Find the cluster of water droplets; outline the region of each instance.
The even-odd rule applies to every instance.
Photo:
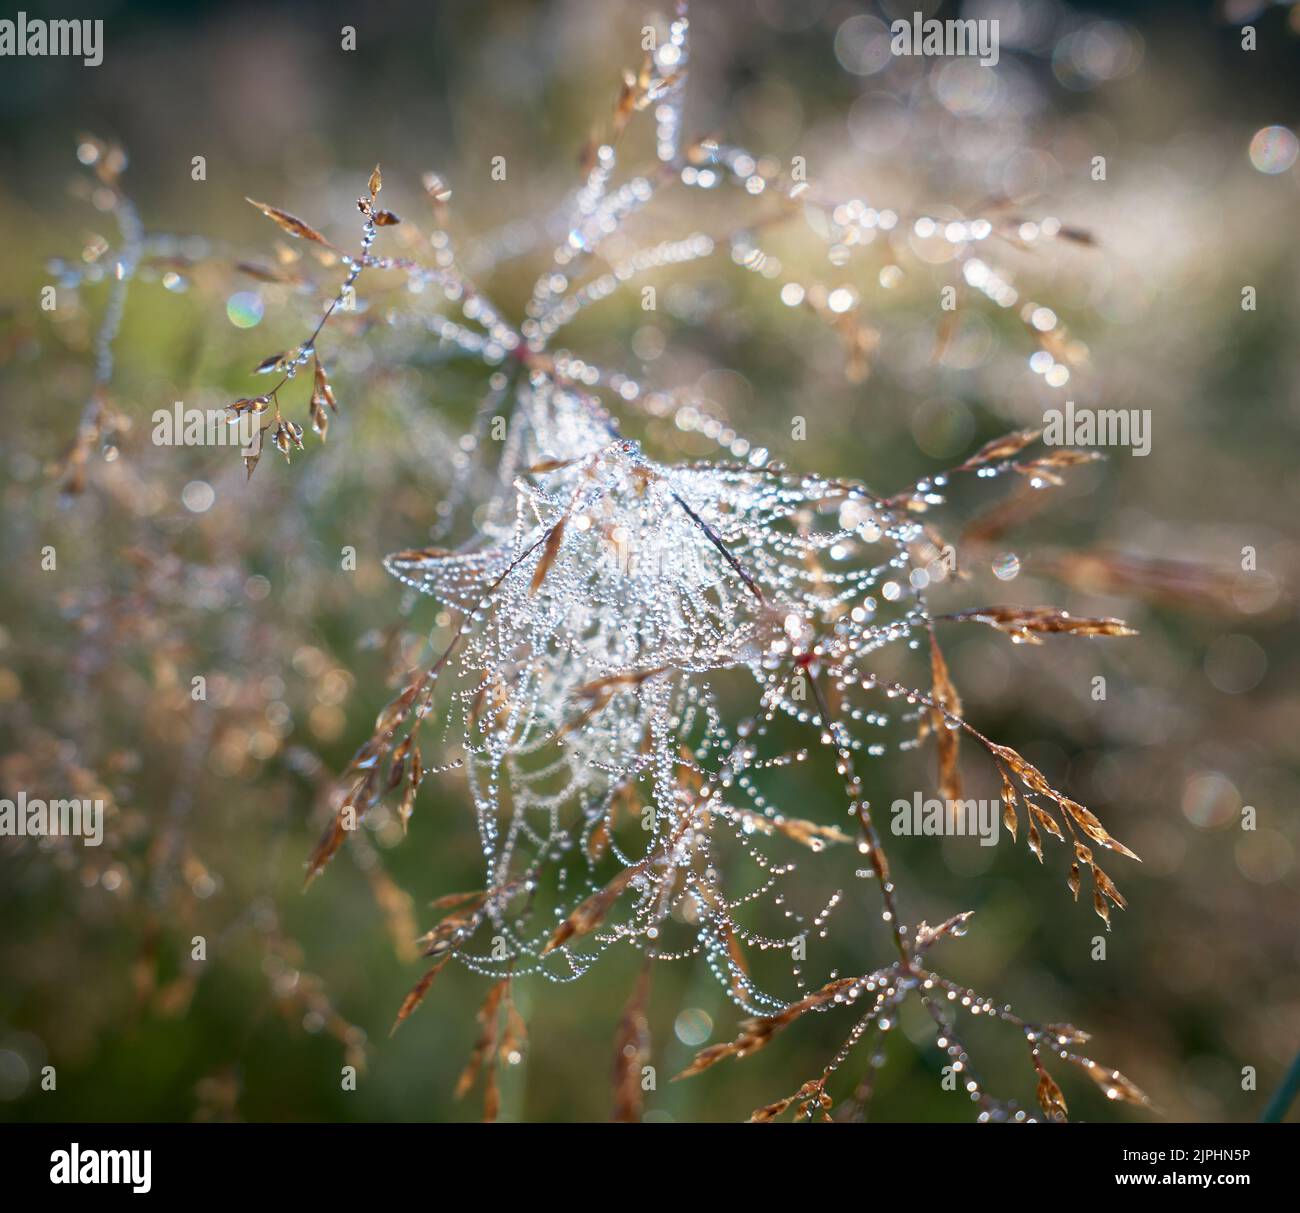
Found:
[[[755,1013],[781,1009],[786,999],[758,988],[744,959],[746,950],[802,952],[798,941],[825,928],[826,902],[795,908],[785,881],[801,858],[851,839],[843,809],[782,804],[766,790],[770,774],[825,753],[825,722],[812,685],[823,663],[848,670],[885,645],[910,640],[920,607],[909,581],[909,546],[919,531],[858,489],[762,463],[665,465],[624,437],[596,399],[538,371],[519,381],[498,499],[488,504],[483,542],[466,550],[398,552],[387,560],[389,571],[457,613],[462,622],[444,678],[441,734],[461,758],[474,801],[488,890],[509,890],[489,903],[495,944],[482,955],[460,954],[470,966],[495,974],[539,971],[560,981],[579,975],[610,945],[626,940],[663,958],[703,954],[736,1001]],[[615,879],[627,884],[593,928],[551,950],[547,946],[559,923]],[[886,713],[846,708],[846,736],[884,724]],[[778,715],[795,724],[799,745],[776,745],[769,725]],[[847,744],[877,754],[884,747],[854,738]]]

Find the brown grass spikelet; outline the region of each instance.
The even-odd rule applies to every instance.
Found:
[[[962,710],[961,700],[937,640],[933,626],[929,630],[932,686],[932,695],[935,706],[930,708],[926,717],[935,735],[939,764],[939,794],[942,799],[953,803],[961,798],[961,782],[959,766],[960,732],[949,724],[950,718],[960,719]]]
[[[841,978],[830,982],[774,1016],[750,1019],[742,1021],[740,1034],[732,1041],[713,1045],[699,1051],[687,1067],[674,1077],[674,1081],[695,1075],[728,1057],[742,1058],[760,1050],[781,1030],[810,1011],[827,1006],[857,984],[858,978]]]
[[[542,949],[541,955],[546,955],[572,938],[586,934],[598,927],[614,903],[637,873],[637,867],[630,867],[623,870],[601,889],[584,900],[553,932]]]
[[[390,1035],[396,1032],[398,1028],[416,1010],[423,1000],[434,979],[446,965],[450,959],[450,955],[443,957],[430,967],[406,996],[398,1011],[394,1022],[390,1030]]]
[[[499,1009],[510,985],[510,977],[505,977],[491,986],[477,1014],[480,1029],[469,1059],[458,1080],[455,1090],[455,1098],[462,1099],[467,1095],[482,1074],[484,1078],[484,1099],[483,1122],[493,1123],[499,1114],[500,1100],[497,1072],[496,1046],[499,1027]]]
[[[1075,617],[1064,611],[1049,607],[989,607],[967,610],[939,617],[951,621],[970,621],[982,623],[1006,634],[1016,643],[1042,644],[1041,636],[1048,634],[1064,634],[1080,636],[1098,636],[1125,637],[1137,635],[1137,631],[1118,619]]]
[[[547,532],[541,553],[530,583],[529,593],[534,594],[540,589],[559,555],[564,536],[567,517],[563,515]]]
[[[307,240],[334,249],[333,245],[317,230],[302,220],[287,212],[275,207],[246,197],[249,203],[273,221],[285,232],[292,237]]]
[[[1039,1075],[1039,1080],[1036,1093],[1039,1104],[1048,1120],[1064,1121],[1068,1119],[1068,1107],[1060,1087],[1035,1056],[1035,1062]]]
[[[1072,1056],[1068,1058],[1084,1070],[1112,1101],[1125,1102],[1144,1107],[1152,1107],[1151,1100],[1139,1087],[1117,1070],[1105,1067],[1090,1059]]]
[[[1025,429],[1004,435],[985,444],[964,462],[958,470],[965,470],[1009,459],[1034,442],[1042,433],[1042,429]]]
[[[833,1101],[825,1089],[825,1079],[821,1078],[807,1081],[794,1094],[754,1110],[748,1119],[748,1123],[772,1123],[794,1105],[799,1104],[799,1115],[806,1119],[811,1119],[820,1111],[822,1121],[828,1123],[832,1120],[830,1113]]]
[[[613,1065],[614,1104],[611,1119],[614,1123],[638,1123],[642,1118],[644,1104],[643,1067],[649,1054],[649,1023],[646,1011],[650,985],[650,969],[648,961],[642,968],[624,1009],[616,1032]]]

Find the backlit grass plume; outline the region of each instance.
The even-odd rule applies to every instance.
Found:
[[[337,349],[373,340],[379,361],[427,354],[483,368],[475,430],[445,465],[444,502],[431,531],[384,561],[399,582],[435,600],[443,621],[328,799],[326,828],[307,862],[310,882],[382,802],[406,825],[432,782],[463,781],[482,858],[481,888],[446,891],[418,942],[428,966],[395,1016],[405,1022],[452,961],[483,975],[480,1033],[460,1090],[484,1083],[486,1117],[498,1114],[497,1070],[519,1058],[527,1032],[512,993],[521,981],[577,982],[610,949],[636,949],[645,959],[615,1034],[614,1116],[638,1120],[653,1050],[647,1010],[657,967],[672,962],[707,967],[744,1016],[732,1041],[703,1049],[680,1077],[756,1052],[815,1012],[843,1019],[843,1044],[817,1075],[797,1075],[751,1118],[861,1118],[902,1003],[917,999],[933,1021],[936,1043],[980,1120],[1066,1119],[1067,1097],[1056,1076],[1079,1070],[1115,1100],[1146,1104],[1135,1084],[1083,1053],[1087,1035],[1068,1024],[1039,1024],[941,974],[937,960],[973,925],[967,912],[930,927],[892,874],[881,807],[864,792],[863,770],[922,744],[934,747],[942,799],[961,802],[960,747],[982,750],[1006,830],[1105,921],[1126,902],[1107,869],[1138,858],[1042,770],[968,721],[940,642],[947,631],[978,623],[1030,644],[1133,635],[1120,620],[998,604],[945,612],[942,595],[966,571],[946,535],[944,511],[954,479],[1012,480],[1028,494],[1045,494],[1090,454],[1037,444],[1029,429],[987,444],[946,475],[876,490],[877,468],[852,481],[786,466],[686,389],[590,358],[564,343],[578,318],[706,258],[762,278],[786,307],[811,310],[837,337],[846,378],[864,382],[883,338],[859,289],[804,276],[763,246],[766,232],[801,224],[826,243],[829,264],[842,271],[864,249],[888,250],[882,284],[909,264],[909,236],[946,243],[966,305],[1015,314],[1062,384],[1087,355],[1050,310],[1022,297],[996,255],[999,244],[1023,245],[1023,219],[1000,201],[964,220],[898,212],[880,201],[828,197],[799,166],[688,130],[689,21],[683,4],[617,88],[612,117],[582,151],[579,183],[557,212],[532,226],[537,279],[520,311],[495,302],[463,266],[452,233],[464,224],[452,183],[426,173],[420,214],[389,211],[378,166],[359,190],[359,239],[329,236],[288,210],[249,198],[283,236],[271,261],[243,262],[243,272],[322,302],[314,328],[294,347],[249,358],[261,383],[228,405],[229,420],[254,426],[242,458],[250,478],[269,446],[289,460],[312,440],[347,441],[348,416],[373,406],[363,379],[330,376]],[[1034,1100],[1016,1097],[1017,1082],[985,1082],[962,1042],[967,1020],[988,1017],[1024,1039]],[[683,464],[655,449],[655,422],[710,439],[715,458]],[[859,972],[819,968],[818,943],[832,930],[863,942]],[[668,233],[653,218],[662,198],[702,202],[699,225]],[[653,160],[638,173],[623,169],[625,138],[640,121],[653,123]],[[125,282],[151,249],[122,201]],[[825,766],[841,793],[832,803],[799,794],[804,774]],[[105,422],[94,408],[68,464],[74,482]],[[1046,218],[1035,233],[1087,243],[1086,235]],[[942,319],[933,333],[939,351],[951,335]]]

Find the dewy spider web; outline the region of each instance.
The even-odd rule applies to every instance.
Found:
[[[686,1073],[753,1051],[806,1012],[859,1005],[861,1018],[821,1076],[754,1115],[829,1115],[828,1081],[856,1047],[891,1030],[900,1004],[915,993],[936,1022],[939,1042],[983,1119],[1029,1118],[1024,1108],[986,1093],[953,1029],[955,1009],[997,1017],[1025,1035],[1045,1117],[1065,1118],[1065,1098],[1042,1064],[1044,1049],[1081,1068],[1115,1099],[1146,1102],[1131,1082],[1073,1051],[1084,1035],[1068,1025],[1039,1027],[929,969],[931,945],[964,932],[968,914],[934,927],[906,927],[858,764],[885,751],[885,723],[935,735],[943,794],[958,797],[957,742],[963,733],[987,749],[1002,779],[1005,823],[1013,835],[1021,822],[1040,861],[1043,830],[1073,847],[1069,884],[1076,897],[1087,866],[1099,915],[1125,902],[1094,858],[1093,846],[1130,855],[1084,807],[1058,792],[1034,766],[966,723],[935,635],[940,620],[976,620],[1032,643],[1045,633],[1129,635],[1117,620],[1072,618],[1061,610],[1000,608],[932,617],[924,596],[943,539],[918,517],[944,499],[945,477],[882,500],[864,487],[786,471],[728,425],[696,406],[551,346],[567,323],[645,272],[713,255],[719,242],[702,232],[638,249],[614,238],[672,182],[704,191],[735,185],[751,200],[778,194],[785,204],[727,240],[734,261],[770,279],[782,268],[754,242],[757,229],[810,208],[828,240],[850,248],[855,233],[892,230],[900,216],[861,203],[824,204],[770,160],[713,140],[681,147],[688,25],[684,5],[637,75],[626,75],[609,140],[594,147],[551,265],[538,279],[518,330],[458,266],[445,221],[449,191],[437,177],[425,179],[436,217],[435,263],[372,253],[379,228],[397,227],[414,249],[413,229],[375,203],[383,182],[377,168],[362,199],[362,251],[352,257],[287,212],[255,203],[289,235],[329,248],[347,277],[308,341],[261,364],[282,377],[267,393],[231,405],[232,415],[272,413],[261,430],[286,457],[302,443],[302,427],[281,417],[279,394],[301,366],[315,364],[310,417],[323,438],[335,400],[316,340],[366,271],[399,272],[421,294],[432,287],[460,308],[467,323],[430,315],[423,325],[443,343],[497,367],[481,416],[509,400],[510,427],[490,500],[475,502],[482,539],[460,550],[424,549],[389,556],[388,570],[462,616],[455,639],[387,708],[351,766],[339,809],[309,861],[309,879],[319,872],[370,808],[399,789],[405,822],[426,773],[463,768],[474,803],[485,866],[484,889],[438,902],[448,913],[421,941],[434,963],[398,1012],[405,1020],[452,957],[496,979],[479,1014],[484,1030],[461,1086],[487,1071],[489,1116],[495,1113],[495,1063],[516,1053],[523,1032],[509,992],[514,979],[534,972],[562,982],[581,976],[610,945],[630,942],[653,960],[702,955],[737,1004],[752,1015],[734,1042],[705,1049]],[[797,965],[793,995],[753,976],[752,952],[801,952],[809,932],[823,933],[842,892],[802,909],[788,904],[784,883],[795,864],[776,850],[855,853],[858,877],[878,883],[896,960],[863,975],[831,978],[810,992]],[[680,467],[658,463],[625,436],[594,390],[716,440],[732,462]],[[773,774],[824,755],[833,761],[845,792],[845,816],[827,822],[788,813],[772,796]],[[1058,450],[1024,463],[1017,457],[1038,435],[1026,431],[988,445],[955,471],[989,478],[1013,470],[1041,488],[1088,455]],[[639,1115],[638,1071],[647,1054],[648,967],[633,993],[618,1034],[616,1115]],[[936,228],[957,249],[966,282],[1005,309],[1020,301],[1006,277],[974,253],[998,223],[981,218]],[[861,377],[876,339],[847,294],[795,290],[833,325],[845,343],[849,377]],[[616,144],[632,114],[653,109],[659,170],[615,186]],[[930,648],[929,692],[881,674],[883,650]],[[438,722],[446,761],[426,769],[418,737],[426,721]],[[847,1108],[863,1106],[881,1053],[875,1047]],[[785,726],[796,726],[807,744],[784,747]],[[583,278],[598,251],[610,269]],[[906,702],[903,714],[883,709],[880,696]],[[1073,357],[1059,327],[1052,347]]]
[[[791,821],[764,800],[755,772],[802,759],[805,753],[762,757],[758,745],[774,712],[816,720],[792,682],[806,684],[805,662],[814,636],[835,635],[838,650],[860,654],[909,636],[917,607],[891,604],[909,567],[907,544],[920,529],[864,505],[861,493],[767,467],[668,467],[648,461],[634,442],[610,438],[607,420],[571,393],[545,389],[547,416],[564,419],[545,433],[534,467],[515,482],[516,520],[509,541],[474,555],[402,552],[387,561],[391,572],[467,615],[455,663],[462,681],[449,697],[446,730],[460,728],[491,887],[508,888],[517,872],[578,862],[583,893],[591,894],[608,851],[627,875],[631,906],[626,924],[604,919],[598,945],[628,939],[662,950],[664,921],[685,904],[701,950],[740,1004],[750,1011],[785,1009],[783,1000],[755,989],[738,956],[751,935],[731,915],[757,894],[730,894],[710,856],[710,834],[727,829],[750,851],[757,833],[779,831],[816,848],[850,839],[837,825]],[[740,668],[756,681],[766,711],[740,730],[729,731],[708,675]],[[501,962],[474,961],[488,970],[557,972],[544,958],[555,944],[552,927],[526,938],[511,929]],[[640,821],[642,836],[625,849],[617,828],[629,817]],[[591,959],[559,943],[571,975],[584,971]],[[761,857],[771,891],[785,870]],[[753,941],[790,950],[794,938]],[[824,568],[831,550],[845,571]]]

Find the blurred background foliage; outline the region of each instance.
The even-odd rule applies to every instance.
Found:
[[[386,1033],[421,968],[413,945],[435,897],[482,884],[470,807],[454,773],[427,780],[408,837],[382,812],[304,896],[301,867],[327,813],[330,787],[438,621],[381,570],[384,553],[427,543],[487,376],[410,334],[361,331],[386,301],[321,338],[342,407],[329,436],[285,467],[271,451],[248,484],[235,448],[154,446],[151,415],[175,402],[215,409],[250,391],[250,367],[310,332],[315,296],[237,273],[238,259],[266,260],[278,234],[242,198],[264,198],[354,245],[357,196],[377,160],[394,211],[421,213],[420,173],[435,168],[452,185],[452,226],[467,263],[510,317],[519,317],[586,138],[606,115],[652,11],[634,2],[482,0],[476,4],[106,4],[104,64],[8,59],[0,76],[1,381],[4,403],[0,612],[0,785],[4,793],[104,795],[112,808],[102,849],[6,839],[0,847],[0,1116],[23,1119],[452,1119],[478,1116],[476,1099],[452,1099],[487,983],[452,965],[399,1034]],[[1037,1020],[1074,1022],[1173,1119],[1253,1119],[1300,1044],[1296,797],[1300,696],[1294,635],[1300,369],[1296,165],[1251,145],[1264,127],[1296,127],[1300,36],[1292,10],[1258,3],[1070,6],[1050,0],[990,0],[963,11],[1004,22],[999,67],[882,55],[885,23],[933,3],[725,0],[695,11],[686,133],[725,135],[782,159],[803,155],[818,189],[907,213],[973,214],[987,198],[1092,232],[1095,246],[1037,241],[999,254],[1021,294],[1053,309],[1088,355],[1058,389],[1027,368],[1033,346],[1014,310],[965,301],[941,358],[933,359],[944,261],[918,241],[895,287],[880,285],[884,241],[839,268],[798,223],[763,237],[789,278],[856,283],[880,342],[867,380],[850,382],[840,340],[818,316],[781,304],[776,284],[717,257],[658,277],[661,307],[648,318],[631,290],[575,324],[566,343],[584,356],[693,393],[779,459],[895,492],[1062,403],[1153,411],[1153,451],[1084,467],[934,599],[937,610],[1009,601],[1126,618],[1140,638],[1013,647],[992,631],[955,632],[944,647],[972,723],[1016,747],[1144,857],[1117,877],[1130,900],[1099,962],[1090,957],[1100,921],[1069,900],[1060,865],[962,839],[894,839],[891,850],[909,922],[977,910],[968,938],[946,945],[946,972]],[[850,1026],[844,1016],[810,1016],[755,1057],[670,1085],[697,1046],[733,1037],[738,1015],[702,965],[659,966],[649,1007],[659,1088],[646,1099],[650,1119],[736,1120],[817,1074]],[[119,141],[131,158],[123,181],[150,232],[175,232],[194,264],[165,286],[158,270],[133,282],[107,400],[123,422],[90,450],[82,492],[60,494],[61,468],[84,414],[107,283],[60,291],[55,313],[37,307],[52,256],[74,260],[113,230],[73,156],[82,131]],[[581,984],[517,983],[531,1047],[504,1078],[504,1119],[568,1120],[607,1116],[614,1032],[638,966],[615,949]],[[969,1119],[963,1097],[941,1090],[929,1023],[904,1017],[870,1113],[884,1119]],[[1032,1103],[1033,1073],[1015,1035],[978,1023],[967,1041],[992,1089]],[[816,967],[857,973],[884,959],[874,913],[839,917]],[[933,787],[932,751],[873,762],[864,774],[878,804]],[[651,233],[734,228],[735,202],[678,191]],[[669,459],[711,455],[699,434],[629,419]],[[1065,1086],[1075,1116],[1137,1118],[1078,1081]],[[962,484],[943,517],[969,520],[1010,488]],[[837,805],[835,777],[801,773],[800,804]],[[968,752],[967,794],[996,796],[994,771]],[[623,163],[649,163],[647,131],[633,129]],[[811,856],[798,876],[814,889],[829,877]],[[346,1063],[365,1066],[356,1093],[339,1089]],[[1258,50],[1241,52],[1238,25],[1258,26]],[[189,962],[192,936],[208,939],[207,962]],[[340,51],[341,26],[357,27],[357,51]],[[45,1064],[57,1066],[57,1091],[38,1088]],[[193,676],[207,677],[207,703],[190,699]],[[496,155],[508,158],[507,182],[488,178]]]

